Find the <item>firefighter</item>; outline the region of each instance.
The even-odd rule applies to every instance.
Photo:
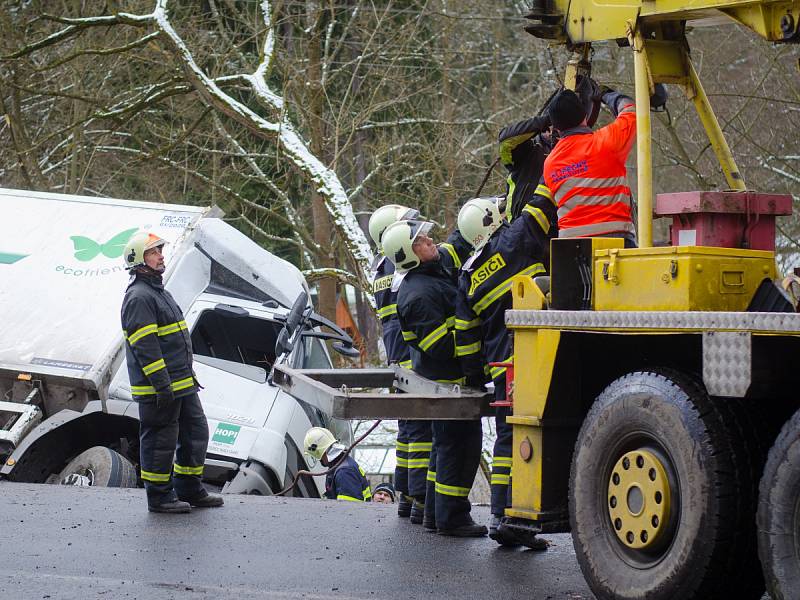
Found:
[[[458,226],[465,238],[474,245],[474,255],[464,265],[459,282],[459,292],[456,304],[456,353],[459,357],[482,356],[486,363],[509,363],[513,361],[512,341],[504,320],[505,310],[512,308],[511,279],[517,275],[536,276],[546,273],[542,258],[553,232],[550,225],[554,217],[555,207],[551,204],[545,205],[546,211],[530,204],[526,205],[510,225],[502,218],[494,198],[476,198],[466,202],[458,214]],[[546,549],[548,543],[533,536],[522,538],[500,525],[505,509],[510,503],[512,440],[512,427],[506,423],[506,417],[511,414],[509,407],[498,406],[496,414],[496,439],[494,447],[491,480],[491,518],[488,535],[502,545],[512,546],[522,544],[535,549]],[[506,402],[506,366],[490,366],[496,402]]]
[[[635,140],[636,128],[635,104],[632,99],[608,88],[602,88],[600,92],[602,101],[616,118],[612,123],[596,131],[590,128],[584,103],[577,93],[567,89],[559,92],[550,104],[548,112],[554,127],[561,137],[545,161],[543,179],[558,207],[559,237],[623,237],[626,247],[636,247],[636,242],[631,191],[627,184],[625,163]],[[666,92],[662,84],[658,84],[651,105],[655,107],[666,103]]]
[[[362,469],[353,458],[345,454],[346,449],[343,445],[339,444],[334,436],[328,429],[320,427],[312,427],[306,434],[304,440],[305,453],[317,460],[324,466],[329,467],[330,472],[326,474],[325,489],[325,498],[355,502],[366,502],[371,500],[372,496],[370,485]]]
[[[397,307],[403,338],[411,347],[412,369],[421,376],[443,383],[483,383],[483,365],[472,357],[463,363],[455,356],[454,330],[456,286],[444,252],[427,235],[433,225],[428,222],[412,220],[396,222],[385,230],[382,240],[383,253],[394,263],[396,270],[403,278],[398,290]],[[479,462],[482,438],[480,421],[441,420],[432,422],[433,446],[428,474],[435,494],[429,492],[425,500],[425,525],[442,535],[462,537],[486,536],[486,527],[475,523],[471,517],[468,496]]]
[[[124,249],[125,266],[131,273],[131,281],[127,288],[121,310],[121,321],[126,343],[126,357],[132,397],[138,402],[140,426],[140,455],[141,477],[145,485],[149,511],[175,513],[189,512],[192,507],[218,507],[224,503],[220,495],[208,493],[201,482],[209,434],[208,425],[197,391],[199,386],[193,372],[191,338],[181,310],[169,292],[164,288],[162,278],[165,268],[162,250],[166,242],[152,233],[142,232],[134,235]]]
[[[427,469],[431,447],[430,434],[430,426],[412,421],[399,420],[396,447],[396,455],[395,484],[399,499],[398,504],[398,517],[410,517],[412,509],[412,495],[424,496],[425,486],[425,473]],[[391,290],[394,277],[394,264],[380,253],[376,257],[372,267],[372,289],[376,304],[377,314],[382,326],[382,335],[388,363],[411,369],[411,360],[409,348],[403,340],[397,316],[396,291]],[[381,247],[381,236],[388,226],[400,220],[417,218],[420,214],[417,210],[395,204],[390,204],[381,207],[374,211],[369,220],[368,228],[370,235],[379,251]],[[414,479],[414,495],[409,492],[409,479]],[[415,521],[422,517],[415,515]]]

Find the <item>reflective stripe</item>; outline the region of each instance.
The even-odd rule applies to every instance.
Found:
[[[547,185],[543,184],[539,184],[535,190],[535,194],[540,195],[546,198],[554,204],[556,203],[553,197],[552,193]]]
[[[158,329],[157,325],[154,323],[142,327],[136,331],[131,335],[127,337],[128,341],[131,346],[137,342],[144,337],[151,334],[157,333]]]
[[[155,361],[149,364],[144,366],[142,370],[145,375],[149,375],[160,370],[165,368],[166,366],[163,358]]]
[[[398,363],[399,365],[400,366],[407,369],[411,369],[412,367],[412,361],[410,360],[405,360],[407,361],[402,361]]]
[[[147,481],[157,483],[161,483],[168,482],[171,477],[171,473],[161,473],[149,472],[142,469],[141,472],[141,479]]]
[[[399,457],[396,457],[396,466],[402,468],[408,468],[408,459],[403,458]]]
[[[470,490],[470,488],[454,486],[447,485],[442,483],[436,482],[435,485],[435,492],[441,494],[456,497],[468,497]]]
[[[506,474],[498,474],[492,473],[490,483],[492,485],[510,485],[510,475]]]
[[[363,502],[363,499],[341,494],[336,496],[336,500],[341,500],[355,502]]]
[[[402,442],[397,441],[396,444],[396,449],[397,451],[401,451],[408,452],[409,450],[409,444]]]
[[[506,372],[507,367],[491,367],[490,371],[490,375],[493,380]],[[513,354],[501,362],[509,363],[513,363],[514,356]]]
[[[458,256],[455,250],[454,246],[448,243],[440,243],[440,247],[444,248],[451,256],[455,265],[455,267],[460,268],[462,265],[461,261]]]
[[[171,389],[174,391],[179,391],[194,386],[194,377],[189,377],[184,379],[171,383]]]
[[[434,344],[446,335],[448,331],[448,326],[446,322],[435,329],[429,334],[422,339],[419,343],[419,347],[422,351],[426,351],[431,348]]]
[[[131,394],[134,396],[155,394],[156,392],[154,386],[131,386]]]
[[[158,327],[158,336],[164,336],[184,330],[188,329],[186,322],[182,319],[181,321],[173,323]]]
[[[482,346],[481,340],[476,342],[468,345],[460,346],[456,346],[456,357],[468,356],[476,353],[480,351]]]
[[[365,488],[362,492],[363,499],[366,503],[366,501],[370,501],[372,497],[371,488],[367,487],[369,488]]]
[[[435,482],[436,480],[436,473],[437,472],[428,470],[426,478],[427,481]]]
[[[429,458],[419,458],[417,459],[407,459],[407,464],[406,466],[410,469],[419,469],[423,468],[428,469],[430,460]]]
[[[417,336],[413,332],[402,330],[402,336],[405,342],[406,341],[411,341],[417,339]]]
[[[632,221],[609,221],[592,224],[559,229],[559,238],[588,237],[594,235],[598,235],[619,232],[623,232],[635,234],[635,229]]]
[[[379,318],[383,319],[389,316],[397,314],[397,304],[391,304],[381,308],[377,310],[377,314]]]
[[[493,467],[511,467],[513,461],[512,457],[504,457],[498,456],[493,458],[493,462],[492,460]]]
[[[585,177],[573,177],[564,181],[556,191],[554,198],[559,207],[562,206],[561,201],[570,191],[578,187],[591,188],[604,188],[622,186],[627,186],[627,181],[625,176],[618,176],[614,177],[603,178]]]
[[[183,466],[176,463],[173,465],[173,469],[176,474],[183,475],[202,475],[204,469],[204,465],[196,466],[197,467]]]
[[[523,209],[523,212],[526,212],[532,216],[538,223],[546,235],[549,231],[550,225],[549,221],[541,209],[534,207],[530,205],[526,205]]]
[[[480,326],[483,321],[479,318],[475,318],[474,320],[468,321],[461,319],[455,319],[455,329],[461,331],[465,331]]]
[[[576,194],[567,199],[557,211],[560,219],[564,217],[576,208],[586,206],[610,206],[619,203],[623,203],[626,207],[630,207],[630,189],[626,187],[624,189],[612,194],[602,194],[590,195]]]
[[[408,444],[409,452],[430,452],[432,449],[432,442],[413,442]]]
[[[511,281],[513,277],[520,276],[531,276],[545,272],[544,266],[540,263],[535,263],[508,278],[489,292],[474,305],[473,310],[478,315],[494,302],[511,290]]]

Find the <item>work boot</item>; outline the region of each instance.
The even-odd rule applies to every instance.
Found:
[[[483,537],[487,535],[487,528],[483,525],[479,525],[473,521],[472,521],[460,526],[448,529],[439,528],[437,532],[439,535],[455,537]]]
[[[498,526],[497,530],[500,537],[507,538],[511,538],[516,539],[517,543],[530,549],[540,551],[544,551],[548,549],[549,545],[548,541],[537,536],[536,532],[524,527],[509,527],[507,523],[501,522]]]
[[[402,493],[399,495],[398,508],[398,517],[405,518],[410,517],[411,512],[413,503],[411,498]]]
[[[434,516],[428,513],[427,512],[424,516],[422,523],[424,529],[435,533],[437,529]]]
[[[189,503],[191,507],[200,508],[221,507],[224,503],[222,495],[205,492],[207,493],[192,497],[181,498],[185,503]]]
[[[414,524],[419,524],[423,523],[424,514],[425,510],[425,504],[413,498],[413,502],[410,513],[410,522]]]
[[[488,529],[488,533],[489,537],[500,545],[506,547],[518,547],[522,545],[511,530],[506,527],[501,528],[502,521],[502,517],[496,515],[492,515]]]
[[[159,503],[148,503],[148,509],[150,512],[165,513],[187,513],[191,512],[191,506],[189,503],[176,499]]]

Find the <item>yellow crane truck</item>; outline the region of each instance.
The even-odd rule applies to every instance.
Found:
[[[770,42],[800,42],[800,0],[535,0],[526,29],[533,35],[566,45],[572,53],[564,83],[573,87],[578,74],[589,72],[590,44],[608,39],[630,47],[634,54],[637,124],[639,249],[624,249],[621,240],[598,238],[553,240],[549,281],[515,278],[512,283],[514,307],[505,317],[514,338],[513,416],[507,419],[514,426],[512,506],[504,517],[509,527],[544,533],[571,531],[582,573],[598,598],[653,599],[761,598],[765,586],[774,599],[800,598],[800,401],[796,383],[800,365],[800,315],[775,284],[775,215],[790,214],[792,197],[748,191],[694,68],[685,35],[687,23],[722,19],[736,21]],[[276,367],[276,381],[288,390],[314,397],[337,417],[474,418],[487,413],[487,397],[424,382],[403,369],[320,373]],[[649,96],[658,82],[680,85],[695,106],[727,180],[729,191],[663,194],[653,204]],[[673,216],[670,247],[652,247],[652,215]],[[386,385],[409,392],[403,395],[369,394],[352,388]]]

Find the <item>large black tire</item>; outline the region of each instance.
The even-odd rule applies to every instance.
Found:
[[[768,590],[774,600],[787,600],[800,598],[800,410],[784,426],[771,448],[760,484],[759,501],[757,517],[758,527],[758,550]]]
[[[96,446],[86,450],[74,458],[59,474],[57,481],[62,484],[68,476],[75,474],[82,476],[90,476],[92,486],[103,487],[122,487],[126,488],[137,487],[137,474],[134,465],[126,458],[117,452],[109,448],[101,446]]]
[[[611,383],[595,401],[581,428],[573,457],[570,486],[570,517],[574,547],[584,576],[598,599],[666,599],[759,598],[764,589],[754,552],[755,520],[754,492],[743,489],[752,477],[750,466],[736,464],[747,456],[749,449],[734,427],[743,418],[732,405],[720,409],[721,400],[711,400],[702,386],[689,377],[667,370],[631,373]],[[665,491],[654,496],[649,482],[638,491],[638,499],[631,501],[631,488],[622,488],[617,472],[623,468],[633,473],[641,456],[647,459],[639,476],[643,482],[649,476]],[[632,520],[611,519],[619,501],[627,517],[637,511],[647,519],[661,507],[661,519],[653,519],[653,529],[626,532]],[[648,466],[656,461],[659,474]],[[617,500],[617,490],[628,489]],[[641,537],[643,548],[634,547]]]

